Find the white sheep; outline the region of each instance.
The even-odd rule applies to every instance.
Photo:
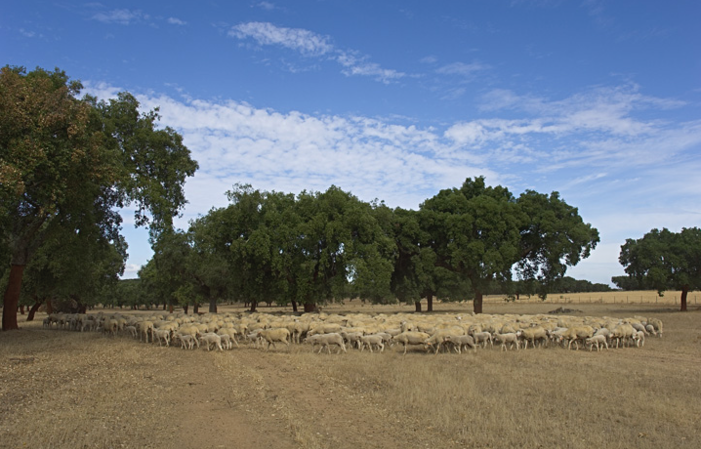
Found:
[[[606,336],[602,334],[598,334],[588,338],[585,341],[585,346],[589,347],[590,351],[592,351],[594,346],[595,346],[598,352],[600,350],[600,346],[604,346],[608,350],[609,348]]]
[[[373,352],[373,346],[379,349],[380,352],[383,352],[384,348],[384,340],[383,336],[375,334],[364,336],[360,337],[361,348],[360,346],[361,353],[365,347],[368,347],[371,353]]]
[[[221,337],[214,333],[205,333],[199,338],[199,342],[206,344],[208,352],[211,348],[213,346],[217,347],[220,351],[224,351],[221,344]]]
[[[392,341],[403,344],[404,348],[403,355],[405,355],[409,345],[416,346],[421,345],[425,347],[423,348],[428,348],[427,341],[430,337],[430,335],[426,333],[422,332],[407,331],[399,334],[393,337]]]
[[[316,344],[320,345],[319,354],[325,347],[330,355],[330,346],[332,345],[340,347],[338,352],[340,355],[341,349],[343,352],[347,352],[345,344],[342,336],[338,333],[330,333],[326,334],[319,334],[311,335],[305,338],[304,342],[312,345],[312,352]]]
[[[171,337],[170,330],[164,329],[155,329],[152,336],[156,341],[158,341],[159,346],[161,346],[161,341],[165,342],[165,344],[168,348],[170,341]]]
[[[501,350],[504,351],[508,350],[507,345],[511,345],[512,349],[515,345],[517,351],[520,347],[520,330],[519,332],[499,333],[495,333],[494,337],[496,341],[501,343]]]
[[[493,347],[493,338],[491,334],[491,333],[484,331],[481,332],[476,332],[472,334],[474,340],[476,344],[482,344],[485,349],[487,345],[490,345],[490,347]]]
[[[257,337],[264,340],[268,343],[267,349],[270,349],[271,344],[276,349],[276,343],[284,343],[289,349],[290,334],[289,330],[285,328],[274,328],[270,329],[264,329],[259,331]]]
[[[194,349],[196,343],[199,348],[199,343],[196,338],[190,335],[186,335],[176,334],[181,343],[181,348],[184,349],[190,349],[190,350]]]
[[[528,344],[530,341],[532,345],[535,349],[537,341],[541,343],[541,347],[547,346],[548,336],[546,330],[542,327],[538,326],[536,327],[532,327],[526,328],[521,331],[521,338],[524,343],[524,349],[528,349]]]
[[[457,353],[461,354],[463,348],[467,348],[468,347],[476,351],[476,345],[473,337],[469,335],[463,335],[459,336],[451,335],[446,336],[446,341],[452,344]]]

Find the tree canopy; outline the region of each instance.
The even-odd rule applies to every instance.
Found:
[[[180,136],[170,128],[157,129],[158,111],[140,113],[138,101],[129,93],[120,93],[117,98],[104,102],[92,97],[77,98],[83,86],[58,69],[52,72],[39,68],[30,72],[21,67],[0,68],[0,222],[2,226],[1,246],[9,258],[9,273],[4,296],[3,330],[17,329],[17,307],[25,268],[39,248],[71,232],[93,236],[92,240],[118,244],[121,221],[118,208],[134,205],[137,225],[148,225],[153,238],[172,227],[172,219],[185,204],[183,185],[186,177],[192,176],[197,168]]]
[[[665,228],[661,230],[653,229],[639,239],[627,239],[625,244],[621,248],[619,259],[629,277],[640,287],[656,289],[661,293],[666,290],[673,289],[681,291],[681,311],[687,311],[687,292],[701,288],[701,229],[695,228],[683,228],[678,234]]]

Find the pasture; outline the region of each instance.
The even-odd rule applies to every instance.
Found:
[[[93,332],[84,333],[42,328],[43,313],[33,323],[20,322],[21,330],[0,334],[0,447],[5,448],[279,448],[573,448],[701,448],[701,308],[690,294],[688,312],[679,314],[673,291],[654,301],[654,292],[630,293],[626,302],[618,291],[616,304],[608,294],[562,295],[551,295],[547,301],[536,300],[507,303],[499,298],[485,298],[484,313],[545,313],[559,307],[582,310],[574,315],[625,317],[639,315],[660,318],[666,327],[663,338],[648,337],[643,347],[629,347],[598,352],[572,351],[557,347],[501,352],[498,348],[436,355],[414,350],[403,356],[397,346],[374,354],[349,349],[347,354],[315,354],[306,344],[268,351],[245,345],[226,352],[191,351],[142,343],[124,334],[113,337]],[[324,307],[326,313],[376,313],[411,312],[414,306],[373,306],[352,302]],[[435,311],[469,315],[472,303],[434,305]],[[225,306],[219,312],[243,311],[241,307]],[[281,312],[279,308],[262,307],[260,312]]]

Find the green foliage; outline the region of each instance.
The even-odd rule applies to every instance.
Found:
[[[672,289],[682,290],[682,309],[685,310],[685,303],[686,293],[701,288],[701,229],[695,228],[683,228],[681,232],[677,233],[672,232],[665,228],[661,230],[653,229],[640,239],[627,239],[625,244],[621,248],[619,259],[629,277],[639,286],[646,288],[655,289],[661,292]]]
[[[141,114],[137,100],[126,92],[106,103],[90,97],[79,99],[80,82],[72,81],[60,70],[49,72],[39,68],[29,73],[23,68],[7,67],[0,68],[0,222],[2,229],[0,244],[15,266],[25,266],[43,245],[56,246],[53,240],[63,239],[72,233],[81,236],[74,242],[83,250],[111,245],[116,248],[124,246],[119,236],[121,218],[115,209],[134,204],[137,225],[148,225],[153,239],[172,228],[172,218],[185,203],[182,187],[186,177],[193,174],[198,166],[182,143],[182,138],[170,128],[156,129],[157,111]],[[6,287],[3,328],[16,326],[16,307],[21,279],[13,278],[14,285]]]

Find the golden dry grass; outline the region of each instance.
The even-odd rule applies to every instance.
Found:
[[[382,354],[352,351],[339,355],[312,354],[306,345],[267,352],[246,347],[222,353],[161,348],[126,338],[41,329],[40,321],[21,330],[0,335],[0,447],[65,448],[161,447],[374,448],[695,448],[701,447],[701,311],[690,301],[690,312],[677,313],[678,304],[602,302],[570,304],[575,308],[595,316],[656,316],[665,322],[664,338],[648,338],[645,347],[593,352],[554,348],[514,351],[483,350],[463,355],[386,352]],[[486,313],[543,313],[557,307],[553,301],[514,304],[487,300]],[[363,306],[355,302],[327,307],[325,311],[366,312],[411,311],[413,307]],[[473,304],[435,304],[438,311],[469,313]]]

